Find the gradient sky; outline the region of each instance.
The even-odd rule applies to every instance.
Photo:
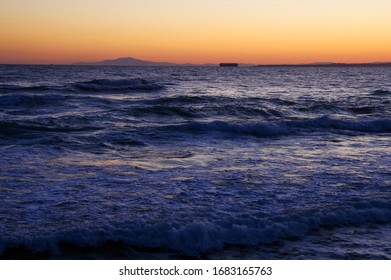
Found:
[[[186,63],[216,63],[220,62],[263,63],[302,63],[323,61],[344,62],[358,62],[391,61],[391,0],[385,0],[33,0],[0,0],[0,63],[71,63],[79,61],[92,61],[129,56],[147,60]]]

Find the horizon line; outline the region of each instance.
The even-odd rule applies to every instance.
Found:
[[[390,64],[391,66],[391,61],[379,62],[319,62],[297,63],[270,63],[266,64],[250,63],[234,62],[230,62],[222,61],[218,63],[213,63],[209,62],[205,63],[182,63],[154,61],[142,61],[145,62],[149,62],[158,64],[160,63],[164,64],[165,63],[174,64],[172,65],[164,65],[164,67],[170,67],[183,66],[181,67],[192,66],[205,66],[218,67],[220,63],[237,63],[240,67],[251,66],[314,66],[354,66],[354,65],[358,66],[373,65],[371,66],[380,65],[378,66]],[[98,64],[103,62],[107,60],[101,60],[103,61],[87,62],[61,63],[23,63],[25,62],[17,63],[4,63],[0,62],[0,65],[15,65],[46,66],[112,66],[135,67],[157,67],[155,66],[163,67],[158,65],[126,65],[114,64],[110,65]],[[115,59],[107,59],[110,60],[117,60]]]

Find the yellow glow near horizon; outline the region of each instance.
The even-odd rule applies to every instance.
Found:
[[[247,63],[302,63],[319,61],[354,62],[391,61],[391,1],[387,0],[133,0],[85,0],[81,1],[71,0],[2,0],[0,7],[0,63],[70,63],[80,61],[96,61],[107,59],[132,56],[140,59],[158,61],[202,63],[228,61]]]

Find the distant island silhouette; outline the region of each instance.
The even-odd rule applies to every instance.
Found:
[[[111,59],[95,62],[78,62],[73,64],[76,65],[92,65],[113,66],[216,66],[216,64],[190,64],[192,63],[181,64],[166,62],[159,62],[147,61],[138,59],[131,57],[125,57],[123,58]]]
[[[174,63],[162,62],[158,62],[146,61],[138,59],[131,57],[125,57],[127,58],[110,59],[97,62],[79,62],[74,64],[79,65],[96,65],[117,66],[173,66],[178,65]]]
[[[235,64],[235,66],[242,66],[265,67],[391,67],[391,62],[384,62],[362,63],[344,63],[324,62],[320,62],[297,64],[251,64],[237,63],[203,64],[194,64],[188,63],[182,64],[167,62],[161,62],[147,61],[131,57],[122,57],[124,58],[111,59],[95,62],[77,62],[72,65],[93,65],[112,66],[225,66],[228,64],[232,66],[231,64]]]
[[[299,64],[265,64],[253,65],[256,67],[391,67],[391,62],[383,62],[363,63],[343,63],[323,62],[313,62],[315,63]]]

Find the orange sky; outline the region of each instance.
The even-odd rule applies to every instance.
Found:
[[[320,61],[351,62],[391,61],[391,0],[109,0],[1,0],[0,9],[0,63],[71,63],[79,61],[96,61],[121,57],[134,57],[146,60],[186,63],[217,63],[223,61],[247,63],[303,63]]]

